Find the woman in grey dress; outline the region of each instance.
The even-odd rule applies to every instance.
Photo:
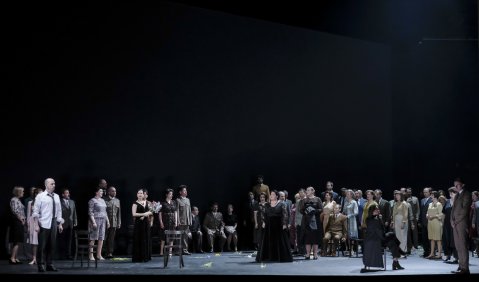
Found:
[[[89,223],[88,227],[90,244],[91,248],[89,258],[91,260],[96,260],[93,256],[93,247],[95,240],[98,240],[96,258],[99,260],[104,260],[101,254],[102,247],[105,236],[105,230],[110,226],[108,218],[106,211],[106,202],[102,199],[103,193],[103,189],[97,186],[95,196],[88,203]]]
[[[346,193],[346,201],[344,207],[343,213],[347,216],[347,225],[348,237],[348,241],[349,243],[351,239],[358,238],[358,233],[357,222],[356,218],[358,214],[358,205],[356,201],[354,198],[353,191],[349,189]],[[351,246],[348,246],[350,252],[356,251],[358,250],[353,250],[352,251]]]

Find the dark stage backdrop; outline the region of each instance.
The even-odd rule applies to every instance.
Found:
[[[85,16],[81,12],[30,22],[11,35],[19,39],[17,52],[11,59],[11,95],[6,102],[6,145],[2,150],[3,203],[7,203],[13,186],[42,186],[45,177],[54,177],[58,191],[68,186],[78,206],[81,227],[86,227],[86,206],[100,177],[116,187],[123,206],[124,227],[131,221],[131,204],[136,198],[136,188],[150,189],[150,199],[163,199],[164,189],[188,184],[190,201],[204,212],[212,201],[218,201],[223,211],[227,203],[241,204],[251,187],[255,174],[263,174],[271,188],[288,190],[292,195],[300,188],[311,184],[322,191],[327,180],[334,180],[335,187],[392,189],[392,133],[389,46],[299,28],[164,3],[159,10],[144,10],[141,16],[131,16],[126,8]]]

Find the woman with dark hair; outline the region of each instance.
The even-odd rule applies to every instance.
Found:
[[[106,210],[106,203],[102,197],[104,192],[101,187],[97,187],[95,191],[95,197],[89,200],[88,205],[89,224],[88,225],[89,238],[90,242],[89,260],[96,260],[93,256],[93,251],[94,241],[98,241],[96,257],[97,260],[105,260],[101,255],[102,248],[105,237],[105,233],[106,229],[110,227],[109,221]]]
[[[266,205],[266,214],[265,229],[262,240],[261,247],[257,254],[256,259],[257,262],[269,261],[284,262],[293,262],[287,231],[288,217],[285,203],[278,198],[278,192],[274,189],[270,194],[270,203]]]
[[[160,235],[161,241],[160,248],[161,246],[160,252],[160,256],[162,256],[165,242],[166,239],[165,230],[169,230],[171,231],[175,230],[178,225],[178,221],[177,208],[176,201],[173,201],[173,189],[167,189],[165,193],[165,202],[162,203],[159,215],[160,227]]]
[[[12,190],[13,196],[10,201],[11,221],[10,231],[9,236],[9,242],[12,243],[11,256],[9,260],[9,264],[21,264],[21,260],[18,260],[17,255],[19,243],[23,243],[24,239],[25,212],[25,208],[20,199],[24,194],[24,188],[17,186]]]
[[[314,260],[318,259],[318,246],[321,241],[323,237],[323,227],[321,223],[320,215],[323,211],[323,204],[320,198],[315,196],[315,189],[311,186],[306,189],[306,196],[303,201],[300,211],[303,214],[301,226],[302,227],[303,241],[305,245],[306,252],[305,259],[309,260],[310,258],[311,248],[313,251],[313,258]],[[325,193],[325,198],[327,198],[326,194],[327,195],[332,195],[329,191]],[[326,246],[323,246],[323,253]],[[330,205],[333,207],[336,205]]]
[[[259,198],[259,202],[257,202],[255,207],[254,210],[255,231],[254,239],[254,243],[258,250],[261,249],[261,243],[264,231],[265,226],[266,210],[267,203],[266,200],[266,194],[263,192],[261,192]]]
[[[409,216],[408,211],[408,205],[404,198],[404,194],[400,191],[395,191],[394,196],[394,203],[392,215],[391,226],[400,242],[400,247],[402,251],[407,252],[407,240],[408,220]]]
[[[38,232],[35,230],[37,225],[39,224],[35,224],[35,221],[32,215],[33,212],[33,208],[35,201],[37,195],[42,192],[42,189],[36,188],[33,191],[32,196],[32,200],[28,202],[27,207],[27,224],[28,232],[27,243],[28,243],[33,246],[32,247],[32,255],[33,259],[32,260],[29,264],[36,264],[36,258],[38,243]]]
[[[377,267],[384,268],[383,253],[384,246],[388,247],[393,257],[393,262],[392,266],[393,270],[400,270],[405,269],[399,264],[398,260],[401,254],[406,254],[399,247],[400,242],[396,237],[393,232],[384,233],[384,227],[381,219],[380,218],[380,211],[378,205],[371,205],[368,210],[368,217],[366,220],[366,228],[364,241],[363,262],[365,267],[361,269],[361,273],[370,271],[368,267]]]
[[[132,208],[132,215],[134,219],[133,247],[132,262],[146,262],[151,260],[151,245],[150,226],[150,222],[149,218],[154,213],[152,213],[144,195],[144,190],[140,188],[137,192],[137,201],[133,203]]]
[[[442,204],[438,200],[440,194],[436,191],[432,191],[431,194],[432,202],[429,204],[426,216],[428,220],[428,238],[430,241],[430,254],[425,258],[432,259],[442,259],[442,235],[443,229],[442,225],[444,216],[442,212],[443,208]],[[438,252],[436,256],[434,255],[435,251],[435,246],[437,242]]]

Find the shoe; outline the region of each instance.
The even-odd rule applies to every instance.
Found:
[[[450,272],[454,274],[465,275],[469,275],[470,273],[470,271],[468,270],[460,269],[456,271],[452,271]]]
[[[305,260],[310,260],[310,256],[305,256]]]
[[[18,263],[14,260],[8,259],[9,264],[14,265]]]
[[[404,268],[400,265],[398,261],[393,261],[393,262],[392,266],[393,270],[403,270]]]
[[[97,256],[97,260],[105,260],[105,258],[101,257],[98,258]]]
[[[35,265],[36,263],[35,259],[34,261],[33,259],[32,261],[28,263],[31,265]]]
[[[183,251],[182,254],[183,255],[190,255],[192,254],[187,251]]]
[[[23,263],[19,260],[17,259],[15,260],[16,264],[21,264]]]
[[[45,265],[38,265],[38,272],[45,272],[46,270],[44,266]]]
[[[54,266],[52,265],[48,265],[46,268],[47,271],[51,271],[56,272],[59,270]]]

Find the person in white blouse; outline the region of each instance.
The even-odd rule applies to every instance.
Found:
[[[33,216],[35,223],[35,229],[38,233],[38,239],[39,243],[37,255],[38,272],[53,271],[59,271],[53,264],[53,257],[56,241],[57,227],[60,234],[63,230],[62,225],[64,221],[62,218],[62,213],[60,199],[58,194],[54,193],[55,187],[55,181],[51,178],[47,178],[45,181],[45,191],[37,195],[33,209]],[[46,269],[45,266],[45,261],[46,263]]]

